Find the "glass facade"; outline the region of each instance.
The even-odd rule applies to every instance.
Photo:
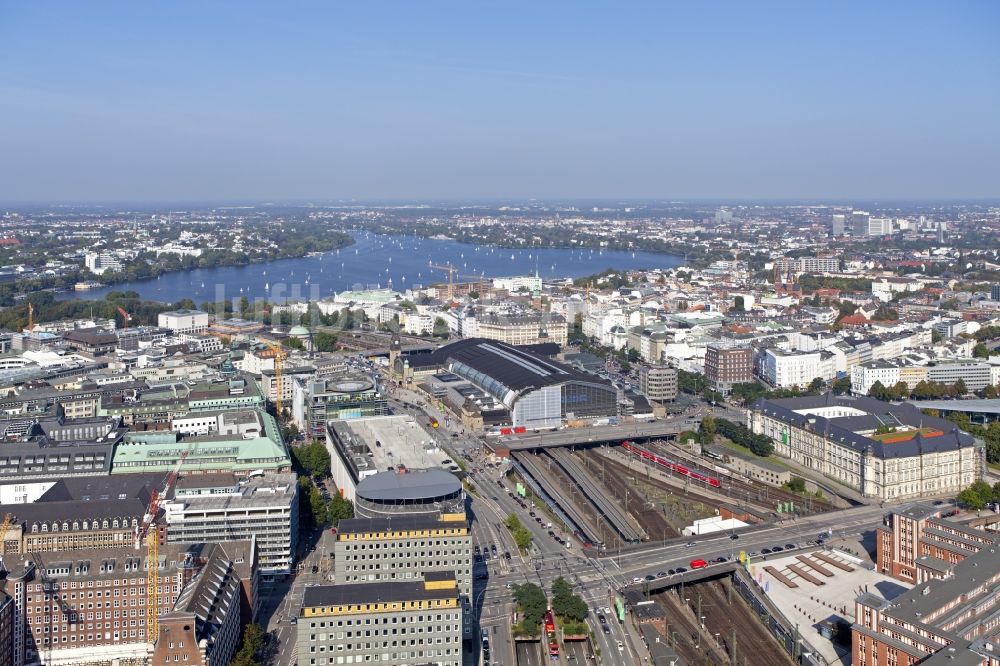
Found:
[[[562,385],[562,396],[563,416],[570,414],[579,418],[617,416],[617,390],[612,387],[598,384],[591,384],[579,382],[571,382]]]

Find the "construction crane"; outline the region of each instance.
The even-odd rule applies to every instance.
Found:
[[[128,330],[129,324],[131,317],[122,307],[118,306],[117,309],[118,313],[122,315],[124,322],[124,330]]]
[[[142,541],[145,537],[147,550],[146,579],[146,617],[147,639],[150,644],[155,643],[158,637],[158,613],[160,602],[158,590],[159,577],[158,572],[158,545],[159,537],[156,529],[152,529],[162,501],[168,494],[175,482],[183,463],[190,451],[190,445],[182,451],[175,466],[168,474],[165,479],[163,490],[158,492],[155,488],[151,490],[149,507],[137,531],[136,548],[141,547]]]
[[[441,270],[446,272],[448,276],[447,289],[447,300],[452,300],[454,292],[454,278],[458,269],[451,264],[443,265],[436,265],[429,261],[428,266],[433,269]]]
[[[265,340],[264,342],[271,350],[274,354],[275,384],[276,401],[275,399],[276,413],[280,419],[282,411],[283,403],[282,399],[283,387],[282,375],[283,363],[286,353],[278,343]]]

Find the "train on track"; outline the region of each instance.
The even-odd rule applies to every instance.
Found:
[[[717,477],[713,478],[699,472],[691,469],[680,463],[657,455],[648,450],[628,441],[624,441],[621,446],[627,451],[634,454],[647,461],[669,470],[677,474],[685,476],[714,488],[720,487],[720,482]]]

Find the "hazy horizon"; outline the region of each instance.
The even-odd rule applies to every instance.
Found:
[[[707,6],[544,4],[473,6],[458,3],[362,5],[38,4],[8,5],[0,10],[0,36],[6,47],[0,74],[0,201],[6,205],[252,203],[340,205],[384,203],[553,201],[722,203],[987,202],[1000,199],[1000,127],[996,111],[1000,106],[1000,6],[993,2],[816,5],[787,2],[764,6],[724,3]]]

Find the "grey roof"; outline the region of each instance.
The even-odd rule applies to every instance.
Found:
[[[337,526],[338,535],[365,533],[396,532],[403,532],[432,529],[444,529],[460,527],[468,527],[468,522],[446,521],[438,517],[421,514],[407,514],[403,513],[392,517],[362,518],[342,519]]]
[[[459,479],[449,472],[441,469],[427,469],[403,473],[391,472],[381,472],[361,480],[356,489],[356,495],[369,501],[378,502],[428,501],[438,498],[453,496],[460,492],[462,487]]]
[[[933,400],[909,401],[909,404],[921,409],[931,409],[947,411],[956,411],[970,413],[982,413],[1000,415],[1000,399],[971,399],[967,400]]]
[[[548,359],[528,348],[509,345],[498,341],[479,338],[468,338],[444,346],[430,353],[407,355],[411,367],[448,367],[454,362],[461,363],[496,380],[511,390],[518,391],[562,384],[571,381],[602,385],[611,389],[610,383],[580,371],[570,366]]]
[[[442,589],[428,589],[423,580],[411,582],[389,581],[343,585],[328,585],[305,587],[303,597],[302,608],[368,603],[458,598],[458,588]],[[447,578],[455,579],[452,572]]]
[[[956,450],[976,445],[973,437],[959,430],[955,424],[947,420],[926,415],[910,403],[894,404],[866,397],[839,397],[827,392],[823,395],[771,400],[761,399],[754,404],[754,410],[793,426],[821,433],[826,439],[858,451],[870,451],[872,455],[884,459],[916,456],[924,453]],[[885,443],[856,433],[855,430],[867,430],[880,423],[891,425],[903,424],[914,428],[928,427],[943,431],[942,435],[926,437],[919,433],[910,439],[902,442]],[[796,411],[826,406],[845,406],[867,412],[866,416],[830,418],[809,414],[801,414]]]

